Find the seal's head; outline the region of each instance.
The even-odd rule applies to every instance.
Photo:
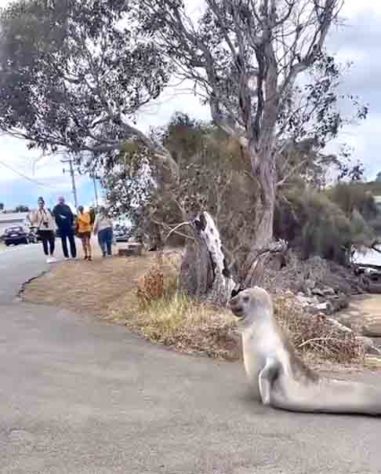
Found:
[[[229,300],[229,305],[231,310],[236,317],[241,321],[249,325],[266,315],[270,310],[272,314],[272,301],[270,296],[267,291],[259,287],[253,287],[241,291]]]

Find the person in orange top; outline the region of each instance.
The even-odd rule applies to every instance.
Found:
[[[92,260],[91,237],[92,228],[91,221],[91,217],[89,212],[84,212],[84,207],[79,205],[78,209],[77,222],[77,236],[81,239],[84,253],[85,255],[84,259],[90,261]]]

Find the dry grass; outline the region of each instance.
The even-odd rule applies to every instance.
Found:
[[[32,282],[25,289],[24,298],[32,302],[49,304],[99,316],[103,319],[123,325],[153,342],[160,343],[188,353],[204,353],[211,357],[233,360],[240,358],[240,338],[237,334],[234,317],[226,310],[214,308],[194,301],[178,292],[179,254],[175,252],[170,254],[147,254],[142,257],[104,259],[97,259],[92,262],[68,262],[55,266],[51,272]],[[294,299],[286,296],[276,296],[274,301],[277,319],[302,357],[310,362],[330,361],[344,363],[352,363],[363,359],[363,348],[351,334],[346,335],[336,329],[323,317],[305,316],[302,309],[296,305]]]
[[[134,301],[131,300],[131,294],[126,296],[128,303],[119,300],[108,316],[110,320],[121,322],[134,331],[138,330],[144,337],[153,342],[160,343],[186,353],[202,353],[214,358],[219,358],[229,360],[237,360],[240,356],[239,338],[235,332],[235,324],[234,319],[228,311],[196,302],[178,291],[178,260],[161,257],[144,276],[139,279]]]
[[[210,357],[231,360],[236,360],[240,358],[239,339],[235,332],[235,323],[233,317],[226,311],[200,304],[179,293],[175,293],[155,300],[142,306],[136,296],[134,310],[129,306],[121,304],[110,313],[109,319],[125,324],[129,329],[139,332],[152,342],[160,343],[186,353],[203,353]]]
[[[50,304],[80,312],[92,314],[103,317],[108,315],[110,306],[114,305],[122,295],[135,292],[137,283],[142,274],[151,268],[153,261],[151,255],[140,257],[103,259],[99,258],[91,262],[80,261],[66,262],[53,266],[51,271],[40,278],[32,281],[25,289],[23,297],[30,302],[46,304]]]

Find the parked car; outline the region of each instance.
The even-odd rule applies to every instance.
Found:
[[[12,244],[16,245],[21,244],[28,244],[29,242],[29,233],[21,226],[12,226],[14,227],[10,227],[5,230],[2,239],[6,246],[12,245]]]
[[[116,224],[113,231],[114,238],[116,242],[128,242],[129,239],[131,235],[130,229],[129,229],[125,226],[120,225]]]

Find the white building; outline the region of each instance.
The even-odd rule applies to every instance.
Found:
[[[16,226],[27,226],[26,217],[27,219],[28,212],[20,212],[18,213],[0,213],[0,236],[3,235],[4,231],[9,227]]]

